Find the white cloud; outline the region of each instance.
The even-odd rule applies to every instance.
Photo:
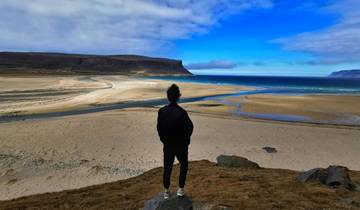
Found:
[[[60,0],[0,0],[0,50],[20,50],[81,52],[112,53],[151,53],[171,48],[174,40],[186,39],[196,34],[206,33],[211,27],[217,24],[224,18],[230,15],[255,8],[272,8],[272,0]]]
[[[341,14],[341,18],[338,23],[324,30],[304,33],[291,37],[278,39],[273,42],[282,44],[286,50],[299,51],[313,54],[317,60],[311,61],[314,64],[331,64],[351,62],[360,62],[360,56],[360,0],[342,0],[335,3],[327,8],[325,9],[328,11]]]

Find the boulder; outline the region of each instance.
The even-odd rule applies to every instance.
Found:
[[[159,194],[151,199],[145,203],[144,210],[192,210],[193,208],[193,204],[191,198],[187,196],[180,197],[173,193],[171,194],[170,198],[165,200],[163,197],[163,193],[159,193]]]
[[[353,185],[349,175],[348,173],[348,169],[346,167],[340,166],[329,166],[327,170],[328,174],[326,182],[327,185],[332,186],[337,186],[339,185],[344,186],[348,188],[351,188],[355,185]]]
[[[276,153],[277,152],[276,148],[267,146],[266,146],[262,148],[264,150],[268,153]]]
[[[327,176],[327,171],[324,169],[319,168],[315,168],[301,173],[297,176],[297,180],[302,182],[317,181],[323,184],[327,183],[326,182]]]
[[[260,169],[261,168],[258,164],[247,159],[247,158],[236,156],[221,155],[216,158],[217,160],[217,164],[220,166],[227,167],[246,168]]]
[[[348,169],[346,167],[333,165],[334,166],[330,166],[326,169],[316,168],[301,173],[297,176],[297,180],[303,182],[316,181],[321,183],[322,184],[327,185],[332,187],[335,186],[341,186],[346,188],[352,190],[356,188],[354,183],[352,182],[348,173]]]

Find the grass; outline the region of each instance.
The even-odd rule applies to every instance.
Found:
[[[204,160],[190,162],[190,166],[186,188],[187,194],[191,196],[194,202],[210,205],[214,209],[220,209],[226,207],[229,209],[360,209],[360,192],[356,191],[351,191],[341,188],[331,188],[315,183],[299,183],[295,178],[298,172],[284,169],[255,169],[225,168],[217,166],[213,163]],[[8,201],[0,201],[0,209],[139,209],[143,207],[144,203],[162,190],[162,168],[156,168],[136,177],[125,180],[77,189],[73,190],[29,196]],[[172,178],[172,191],[176,191],[177,178],[179,171],[178,166],[176,166]],[[351,178],[355,181],[360,181],[360,172],[352,171]]]

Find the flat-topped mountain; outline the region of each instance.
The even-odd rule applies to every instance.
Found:
[[[328,76],[330,77],[335,77],[352,78],[360,78],[360,69],[355,69],[353,70],[344,70],[333,72]]]
[[[72,54],[50,53],[38,53],[16,52],[0,52],[0,74],[62,74],[66,75],[81,74],[110,74],[133,75],[182,75],[191,74],[182,64],[182,60],[177,60],[162,58],[157,58],[135,55],[90,55]]]

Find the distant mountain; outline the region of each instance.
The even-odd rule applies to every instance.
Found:
[[[175,60],[163,58],[157,58],[135,55],[90,55],[72,54],[50,53],[38,53],[16,52],[0,52],[0,74],[58,74],[65,75],[88,74],[93,74],[97,75],[108,74],[133,75],[187,75],[191,74],[182,64],[182,60]]]
[[[333,72],[328,76],[330,77],[335,77],[352,78],[360,78],[360,69],[355,69],[353,70],[344,70]]]

